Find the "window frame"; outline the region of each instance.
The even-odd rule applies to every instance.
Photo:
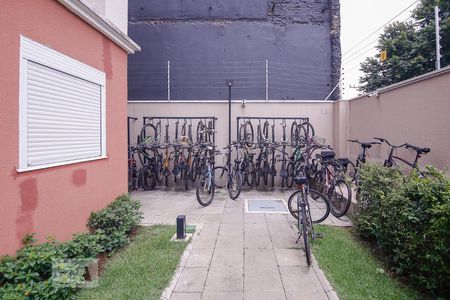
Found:
[[[60,166],[103,159],[107,158],[106,149],[106,77],[105,73],[46,46],[30,39],[20,34],[19,82],[19,164],[16,172],[23,172]],[[89,81],[100,86],[101,127],[100,131],[101,139],[101,154],[97,157],[83,158],[44,164],[35,166],[28,166],[27,127],[27,108],[28,96],[27,94],[28,62],[31,61],[81,79]]]

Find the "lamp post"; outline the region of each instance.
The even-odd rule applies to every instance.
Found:
[[[228,86],[228,98],[229,116],[229,124],[228,141],[228,145],[231,147],[231,88],[233,84],[233,80],[226,80],[226,86]],[[227,167],[229,171],[228,170],[228,174],[230,174],[231,166],[231,158],[229,158],[228,161],[228,165]],[[231,154],[231,148],[230,149],[229,148]]]

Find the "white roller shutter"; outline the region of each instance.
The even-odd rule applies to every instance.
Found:
[[[104,156],[105,152],[104,91],[104,74],[95,69],[83,64],[35,42],[22,37],[21,44],[22,57],[21,68],[20,139],[20,169],[26,170],[81,161],[90,160]]]
[[[101,155],[101,86],[33,62],[28,62],[27,93],[28,97],[27,106],[27,131],[28,167],[71,160],[96,157]]]

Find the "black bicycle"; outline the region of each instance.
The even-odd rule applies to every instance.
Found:
[[[425,148],[414,146],[410,144],[406,143],[397,146],[392,144],[387,140],[383,138],[375,137],[373,138],[388,145],[389,147],[388,156],[384,163],[384,167],[399,167],[397,161],[400,161],[405,164],[414,169],[419,170],[418,161],[421,156],[430,152],[430,148]],[[414,161],[409,161],[393,154],[398,148],[404,148],[414,150],[416,153]]]

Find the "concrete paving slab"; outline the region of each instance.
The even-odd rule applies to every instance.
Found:
[[[255,299],[260,300],[284,300],[286,299],[284,291],[270,291],[250,290],[245,290],[244,297],[245,300],[253,300]],[[295,298],[298,300],[301,298]]]
[[[201,299],[204,300],[243,300],[243,292],[211,292],[205,291],[207,292],[204,292]]]
[[[176,274],[164,295],[166,300],[171,295],[171,299],[253,299],[337,299],[336,294],[314,260],[311,267],[307,266],[302,243],[295,244],[297,237],[296,220],[290,215],[264,213],[260,214],[244,213],[244,199],[254,198],[265,199],[287,199],[292,192],[273,189],[244,191],[237,201],[227,199],[226,191],[219,191],[210,207],[202,208],[195,199],[195,190],[186,191],[160,188],[154,191],[132,193],[134,197],[141,200],[145,224],[175,224],[176,215],[186,214],[188,223],[200,224],[192,242],[184,253]],[[338,219],[331,217],[326,221],[331,225],[345,226],[350,222],[345,218]]]
[[[204,289],[205,292],[243,292],[243,267],[225,267],[221,266],[215,267],[211,266],[209,270]]]
[[[244,278],[244,285],[246,290],[253,291],[283,291],[283,287],[278,267],[274,266],[270,266],[262,264],[258,265],[246,265],[244,271],[245,269]]]
[[[197,292],[202,292],[203,290],[208,270],[207,268],[193,268],[185,267],[183,270],[174,290],[175,293],[180,292],[188,293]]]
[[[186,263],[186,267],[203,267],[208,268],[211,263],[214,248],[213,250],[212,246],[211,248],[193,248]]]
[[[214,252],[211,262],[211,267],[241,267],[242,269],[244,262],[244,256],[243,249],[240,248],[236,249],[221,248],[217,248]]]
[[[173,293],[170,299],[171,300],[200,300],[201,298],[201,293]]]
[[[246,248],[245,250],[244,248],[244,267],[247,266],[257,265],[278,266],[273,249],[250,249]]]

